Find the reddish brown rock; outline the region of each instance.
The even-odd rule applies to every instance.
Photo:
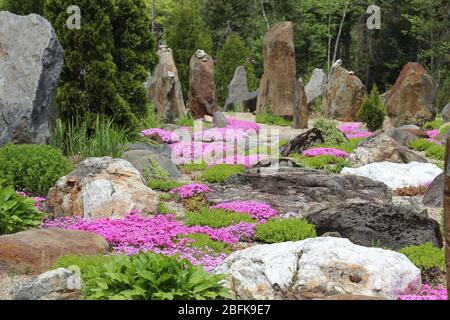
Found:
[[[264,41],[264,74],[261,80],[258,96],[257,107],[257,113],[266,112],[270,112],[279,116],[293,116],[296,105],[298,102],[299,88],[296,73],[295,50],[293,36],[293,26],[292,22],[283,22],[276,25],[266,33]]]
[[[397,127],[407,124],[416,124],[421,126],[427,121],[433,120],[436,116],[436,112],[434,108],[434,100],[435,96],[434,91],[433,78],[427,72],[421,64],[410,62],[404,66],[394,86],[387,95],[385,105],[389,116],[393,125]]]
[[[41,273],[49,270],[59,257],[70,254],[83,255],[103,255],[108,252],[109,246],[106,240],[102,237],[92,233],[81,231],[57,229],[45,230],[33,229],[10,235],[0,236],[0,270],[23,273]]]
[[[334,70],[329,84],[327,85],[323,99],[323,108],[324,112],[332,117],[332,118],[344,121],[351,121],[356,120],[356,115],[362,105],[364,99],[367,94],[367,89],[358,77],[351,72],[342,67],[338,66]]]
[[[158,114],[162,116],[166,122],[172,123],[181,117],[186,114],[185,103],[184,103],[182,91],[177,69],[173,57],[172,50],[166,46],[161,46],[157,53],[159,57],[159,63],[156,68],[153,76],[150,82],[149,91],[149,96],[155,105]]]
[[[191,58],[190,63],[189,88],[189,108],[192,116],[197,119],[204,118],[205,115],[212,116],[215,112],[219,110],[216,101],[214,77],[214,63],[212,58],[202,50],[198,50]]]
[[[308,108],[307,95],[305,90],[305,86],[303,81],[300,77],[299,82],[299,90],[301,95],[300,96],[300,128],[303,129],[308,129]]]

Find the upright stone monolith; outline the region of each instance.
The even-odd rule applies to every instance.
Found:
[[[446,150],[445,173],[445,178],[444,201],[444,228],[445,232],[444,236],[446,255],[447,282],[448,297],[450,300],[450,161],[449,163],[450,157],[450,137],[447,138]]]

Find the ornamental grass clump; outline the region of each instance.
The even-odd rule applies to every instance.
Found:
[[[302,219],[292,218],[287,219],[273,219],[264,224],[260,224],[256,226],[256,239],[265,243],[277,243],[291,241],[300,241],[309,238],[313,238],[317,236],[315,226]]]

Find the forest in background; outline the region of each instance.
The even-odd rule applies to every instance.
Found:
[[[285,19],[294,22],[296,55],[298,74],[307,81],[314,68],[329,69],[333,59],[337,38],[342,20],[342,30],[336,53],[336,59],[342,59],[345,67],[355,72],[370,90],[375,83],[383,93],[393,85],[403,66],[410,61],[417,61],[424,65],[434,79],[437,92],[436,107],[441,110],[450,100],[450,2],[446,0],[380,0],[374,1],[352,0],[196,0],[144,0],[152,23],[152,29],[159,43],[167,43],[173,50],[185,94],[187,90],[189,60],[196,49],[202,48],[216,59],[216,84],[220,104],[226,98],[228,85],[238,65],[245,65],[249,76],[251,89],[255,89],[263,72],[263,36],[272,25]],[[24,0],[7,9],[20,14],[34,12],[43,14],[42,8],[45,0]],[[381,30],[368,30],[366,23],[369,16],[366,11],[370,4],[377,4],[381,9]]]

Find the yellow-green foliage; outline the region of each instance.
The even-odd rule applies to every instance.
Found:
[[[433,268],[437,268],[441,270],[445,270],[445,261],[444,250],[434,247],[432,243],[426,243],[419,246],[411,246],[400,250],[399,252],[404,254],[419,268],[423,271],[429,270]]]
[[[242,165],[234,165],[220,164],[206,169],[200,179],[212,183],[220,183],[225,181],[233,175],[239,174],[245,172],[245,167]]]
[[[292,218],[287,219],[275,219],[271,220],[264,224],[257,225],[256,230],[256,238],[261,241],[267,243],[275,243],[291,241],[298,241],[303,240],[309,238],[313,238],[317,236],[315,226],[302,219]]]
[[[222,209],[215,209],[203,208],[197,212],[188,212],[186,216],[185,224],[189,226],[193,226],[197,225],[204,226],[208,226],[216,229],[238,224],[241,222],[256,223],[256,222],[249,214],[228,212]]]

